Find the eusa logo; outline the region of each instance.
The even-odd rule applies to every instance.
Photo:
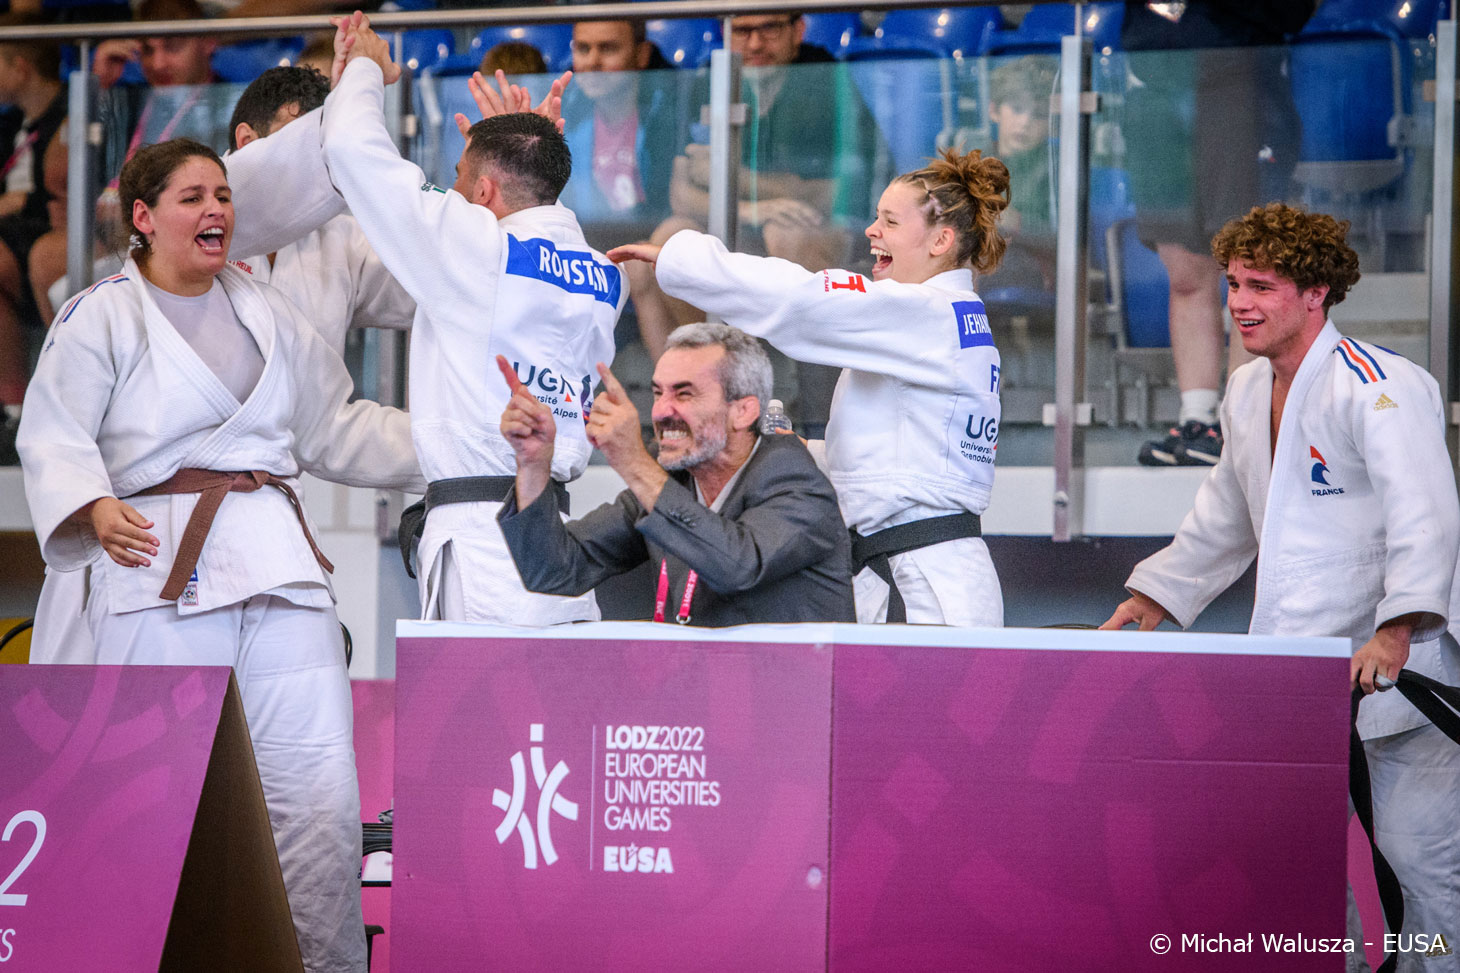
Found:
[[[551,771],[547,770],[542,745],[544,738],[543,724],[535,723],[529,725],[529,755],[534,783],[538,789],[534,818],[529,820],[526,762],[520,749],[509,758],[513,779],[511,794],[499,789],[493,789],[492,804],[505,813],[494,833],[499,843],[503,845],[514,831],[518,834],[523,848],[524,869],[537,869],[539,857],[546,867],[560,859],[552,839],[551,826],[554,813],[574,822],[578,820],[579,805],[557,791],[570,772],[564,760],[558,760]],[[608,872],[674,873],[671,851],[665,847],[642,847],[632,844],[626,846],[603,846],[603,871]]]

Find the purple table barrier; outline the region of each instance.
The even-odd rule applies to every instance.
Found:
[[[606,642],[545,638],[402,638],[398,644],[392,964],[402,970],[643,970],[647,969],[806,970],[825,963],[831,652],[803,645]]]
[[[0,969],[23,971],[140,971],[202,969],[300,970],[301,966],[236,685],[229,668],[45,666],[0,666]]]
[[[1343,956],[1320,950],[1343,934],[1347,817],[1347,644],[1339,640],[831,626],[765,626],[702,634],[691,644],[673,627],[607,623],[536,632],[402,622],[399,643],[393,959],[401,969],[680,969],[1132,971],[1343,970]],[[673,747],[702,740],[705,766],[685,765],[683,782],[717,782],[716,806],[640,806],[629,827],[607,797],[622,797],[647,758],[696,756]],[[688,735],[647,737],[625,727],[689,727]]]

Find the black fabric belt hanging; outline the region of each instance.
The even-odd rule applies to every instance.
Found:
[[[962,513],[916,521],[884,529],[865,536],[850,528],[854,577],[865,567],[872,569],[890,588],[886,622],[906,622],[905,603],[892,576],[889,557],[956,539],[981,536],[981,520],[978,514]]]
[[[1358,817],[1370,844],[1377,886],[1388,931],[1397,934],[1403,929],[1404,907],[1402,890],[1396,875],[1375,842],[1371,783],[1365,750],[1357,728],[1359,705],[1365,695],[1361,689],[1354,688],[1351,704],[1350,766],[1350,794]],[[1451,740],[1460,744],[1460,690],[1408,670],[1401,670],[1395,688]],[[1396,968],[1398,953],[1386,957],[1374,973],[1392,973]]]
[[[412,565],[412,552],[421,538],[426,518],[431,510],[444,505],[473,502],[504,502],[515,488],[516,479],[512,476],[451,477],[429,483],[423,500],[409,506],[402,511],[398,534],[398,543],[408,577],[417,578]],[[554,493],[559,510],[565,515],[570,512],[570,503],[565,484],[550,479],[548,489]]]

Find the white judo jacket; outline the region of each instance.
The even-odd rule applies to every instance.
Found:
[[[297,305],[330,347],[343,355],[347,329],[368,327],[408,330],[417,305],[385,267],[337,193],[299,187],[329,187],[319,146],[323,109],[316,109],[265,138],[255,140],[224,158],[237,218],[230,253],[243,255],[232,263],[281,291]],[[265,255],[276,253],[272,267]]]
[[[1443,404],[1433,377],[1398,354],[1341,335],[1330,320],[1305,355],[1284,405],[1275,451],[1271,445],[1272,368],[1263,358],[1239,368],[1231,377],[1220,414],[1226,442],[1221,458],[1204,483],[1170,545],[1138,564],[1125,586],[1153,598],[1183,627],[1189,626],[1206,606],[1258,559],[1252,634],[1349,637],[1359,649],[1383,622],[1413,612],[1424,616],[1413,634],[1408,668],[1455,686],[1460,667],[1437,639],[1446,627],[1460,539],[1460,503],[1444,437]],[[1396,692],[1371,694],[1360,707],[1359,731],[1365,740],[1421,726],[1428,721]]]
[[[582,474],[591,453],[584,421],[597,377],[594,364],[613,360],[613,330],[628,293],[624,272],[586,244],[575,216],[562,205],[531,207],[498,220],[488,209],[429,183],[420,168],[401,158],[383,123],[383,80],[379,67],[365,58],[351,62],[323,108],[323,148],[329,176],[388,269],[417,302],[409,365],[409,408],[416,447],[427,481],[470,476],[514,476],[515,456],[497,427],[510,395],[494,361],[499,353],[515,366],[519,378],[553,411],[558,423],[552,477],[567,482]],[[471,582],[468,601],[494,598],[486,589],[503,580],[495,599],[508,614],[524,592],[494,519],[496,504],[485,518],[482,504],[456,504],[435,509],[427,520],[418,555],[424,583],[444,542],[452,540],[454,558]],[[495,617],[492,609],[468,603],[469,618]],[[547,623],[569,619],[548,613],[520,621]]]
[[[69,571],[88,566],[102,573],[108,612],[126,612],[167,604],[158,597],[199,494],[136,497],[127,501],[153,522],[160,552],[146,568],[121,568],[102,551],[90,527],[67,520],[75,510],[102,496],[128,497],[189,467],[223,470],[266,470],[288,480],[304,470],[343,484],[420,491],[424,486],[411,444],[406,413],[367,402],[347,402],[353,384],[339,359],[282,295],[229,266],[218,276],[237,314],[259,345],[266,367],[247,401],[239,403],[151,301],[136,265],[129,260],[122,274],[107,278],[76,297],[57,315],[27,394],[19,439],[28,502],[44,558],[56,570]],[[285,494],[268,487],[251,494],[228,494],[219,510],[197,566],[197,583],[176,603],[183,614],[221,607],[273,589],[299,604],[328,604],[332,592]]]

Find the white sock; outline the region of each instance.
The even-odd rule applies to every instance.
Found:
[[[1179,418],[1181,424],[1194,420],[1213,426],[1217,421],[1217,413],[1219,401],[1219,392],[1214,389],[1193,389],[1181,391]]]
[[[5,404],[3,407],[4,416],[8,419],[18,421],[22,414],[22,404]]]

